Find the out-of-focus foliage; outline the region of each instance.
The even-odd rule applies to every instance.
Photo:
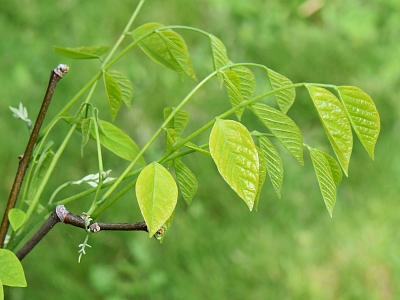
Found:
[[[313,7],[302,1],[179,0],[169,1],[154,0],[146,3],[137,21],[137,25],[153,21],[167,25],[180,24],[202,28],[224,41],[231,60],[261,63],[297,82],[321,82],[358,86],[373,98],[381,115],[382,132],[377,145],[374,163],[366,162],[368,157],[360,142],[355,142],[348,180],[343,181],[338,192],[334,219],[328,217],[317,186],[310,157],[305,155],[305,166],[301,167],[290,154],[283,156],[285,175],[280,200],[271,185],[266,184],[258,205],[258,212],[249,213],[243,206],[228,204],[235,195],[220,178],[210,158],[199,154],[184,162],[192,169],[201,162],[202,168],[195,171],[200,187],[189,208],[180,198],[172,228],[162,245],[142,233],[125,233],[103,232],[90,238],[91,248],[80,265],[76,263],[78,246],[86,234],[81,230],[58,225],[23,262],[28,283],[25,289],[4,290],[10,299],[53,299],[55,294],[74,299],[323,299],[395,299],[399,292],[400,271],[398,226],[400,219],[398,212],[400,157],[396,153],[399,143],[399,100],[400,2],[396,0],[346,1],[327,1],[319,10],[308,16]],[[17,107],[20,101],[27,107],[30,119],[34,120],[44,94],[50,70],[61,62],[70,65],[70,74],[58,85],[49,113],[49,118],[91,78],[98,62],[63,59],[52,51],[52,46],[75,47],[90,45],[110,45],[117,39],[136,4],[129,0],[85,2],[75,0],[55,1],[24,0],[3,2],[0,12],[0,126],[2,135],[0,196],[6,200],[17,166],[17,156],[23,152],[28,137],[25,125],[12,117],[8,107]],[[162,120],[164,108],[178,103],[193,87],[194,83],[160,67],[136,49],[114,68],[128,75],[134,84],[135,92],[131,111],[121,109],[118,124],[142,146]],[[92,141],[86,146],[84,159],[80,158],[80,136],[76,134],[76,147],[67,148],[64,161],[49,187],[96,172],[95,148]],[[296,101],[287,114],[301,127],[305,140],[319,140],[321,148],[329,142],[317,125],[319,119],[305,90],[299,90]],[[226,93],[215,83],[199,93],[187,108],[191,116],[189,127],[209,120],[209,111],[227,109]],[[183,32],[197,77],[202,78],[213,69],[208,41],[199,35]],[[104,221],[139,221],[140,215],[133,190],[119,201],[111,211],[101,216]],[[102,119],[110,118],[105,98],[94,103],[100,110]],[[121,161],[110,161],[104,152],[105,169],[122,170]],[[58,144],[69,126],[59,123],[54,141]],[[162,141],[150,149],[149,156],[162,153],[164,145]],[[74,208],[82,204],[73,204],[67,209],[79,214]],[[241,118],[249,122],[250,114],[245,113]],[[266,81],[257,82],[258,87],[270,84]],[[4,209],[5,200],[0,202],[0,212]],[[99,91],[98,97],[104,97],[104,91]],[[48,196],[54,191],[50,189],[44,193]]]

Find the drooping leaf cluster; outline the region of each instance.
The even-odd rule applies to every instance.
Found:
[[[225,87],[232,109],[214,117],[212,121],[192,134],[184,136],[184,131],[189,121],[189,114],[182,109],[189,96],[176,107],[167,107],[164,111],[164,122],[160,129],[165,133],[165,156],[146,165],[142,155],[148,145],[141,150],[136,143],[120,129],[108,122],[94,118],[85,118],[75,121],[77,130],[81,131],[83,146],[91,138],[98,139],[104,147],[123,158],[146,166],[139,170],[136,185],[136,195],[140,209],[148,227],[150,236],[155,236],[162,240],[172,221],[179,191],[186,203],[190,206],[199,185],[194,174],[183,161],[182,156],[192,152],[198,152],[211,156],[221,176],[251,210],[259,205],[261,191],[267,176],[276,193],[280,198],[284,172],[283,163],[275,144],[280,143],[300,164],[304,164],[303,149],[308,149],[320,190],[327,209],[331,217],[336,200],[336,189],[342,178],[342,171],[347,176],[353,145],[354,131],[370,157],[374,159],[374,150],[380,129],[380,118],[373,101],[366,93],[357,87],[327,85],[310,83],[294,84],[287,78],[265,66],[232,62],[222,41],[213,35],[200,31],[209,38],[212,63],[214,71],[208,79],[215,76],[221,85]],[[184,76],[197,80],[188,49],[183,37],[169,27],[156,23],[148,23],[137,28],[131,32],[133,40],[149,58],[159,64]],[[295,100],[297,87],[305,87],[308,91],[335,157],[311,146],[311,142],[304,143],[304,138],[300,129],[288,114]],[[122,103],[130,107],[133,94],[133,86],[128,77],[118,71],[102,69],[102,74],[111,116],[113,121]],[[100,58],[107,51],[107,47],[90,47],[66,48],[54,47],[57,53],[73,58]],[[262,67],[271,87],[263,94],[255,97],[256,79],[249,67]],[[264,126],[251,133],[241,120],[246,109]],[[207,145],[195,145],[191,140],[212,126]],[[257,101],[273,94],[277,103],[266,104]],[[98,122],[100,130],[96,133],[93,128],[93,122]],[[237,120],[227,118],[234,115]]]

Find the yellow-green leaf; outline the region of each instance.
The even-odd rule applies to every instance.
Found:
[[[243,101],[243,98],[241,92],[241,86],[239,77],[237,73],[233,71],[229,70],[225,70],[225,71],[221,73],[223,77],[223,78],[232,107],[235,107]],[[244,107],[234,112],[240,122],[241,118],[241,117],[244,111]]]
[[[122,100],[122,93],[120,88],[116,80],[112,75],[107,72],[104,72],[104,77],[103,75],[106,92],[108,102],[112,120],[114,120],[117,113],[120,107]]]
[[[124,103],[130,110],[133,94],[133,87],[131,82],[127,76],[122,73],[119,72],[114,70],[109,70],[108,73],[110,75],[115,79],[121,92],[121,99]]]
[[[18,230],[25,222],[26,220],[26,216],[25,212],[17,208],[14,208],[9,211],[8,216],[10,223],[14,231]]]
[[[139,39],[145,35],[149,35],[139,42],[140,48],[152,59],[156,62],[164,66],[177,72],[182,75],[185,74],[195,80],[197,80],[186,44],[183,38],[178,34],[170,29],[166,30],[160,30],[164,25],[157,23],[149,23],[141,26],[134,30],[132,35],[135,39]]]
[[[286,114],[294,102],[296,94],[295,92],[295,88],[290,88],[279,91],[274,94],[276,98],[278,104],[282,112]],[[293,84],[289,79],[282,75],[268,68],[267,72],[268,78],[272,89],[274,90],[282,88],[285,86]]]
[[[348,175],[348,168],[353,145],[353,138],[350,124],[342,105],[335,95],[323,88],[311,85],[307,85],[308,90],[316,108],[320,119],[323,126],[334,151],[345,174]]]
[[[303,144],[302,135],[299,129],[292,119],[279,110],[273,108],[265,104],[261,103],[255,103],[250,106],[251,111],[257,116],[260,120],[282,144],[302,165],[304,164],[303,157]]]
[[[258,152],[259,168],[259,181],[258,186],[257,193],[254,205],[255,206],[255,210],[258,211],[258,207],[259,201],[261,194],[262,188],[264,184],[266,176],[267,170],[267,163],[265,159],[264,155],[262,151],[259,147],[256,146],[257,152]]]
[[[281,194],[280,192],[282,187],[283,181],[283,175],[284,173],[282,161],[280,157],[278,152],[274,146],[266,136],[258,136],[259,145],[264,155],[266,161],[267,171],[270,179],[275,191],[279,198],[281,198]]]
[[[251,136],[246,127],[240,123],[232,120],[225,120],[217,119],[211,131],[209,145],[211,155],[221,175],[228,184],[245,202],[251,211],[253,208],[257,194],[259,181],[259,176],[258,153]]]
[[[189,206],[196,192],[198,187],[198,183],[196,178],[192,171],[184,164],[180,158],[176,158],[178,159],[174,159],[174,164],[176,176],[178,183],[179,189],[185,201]]]
[[[223,67],[229,64],[231,62],[230,61],[227,54],[226,48],[220,39],[219,39],[213,35],[209,35],[210,40],[211,44],[211,49],[213,62],[214,70],[218,70]],[[220,84],[222,84],[223,80],[222,74],[218,73],[217,76],[218,79]]]
[[[326,154],[316,149],[309,148],[310,153],[312,161],[318,182],[325,204],[328,211],[332,218],[333,209],[336,201],[336,185],[333,177],[331,168],[329,163],[326,157]]]
[[[9,250],[5,249],[0,249],[0,280],[2,284],[7,286],[26,287],[27,285],[22,265],[14,253]]]
[[[186,111],[182,110],[178,110],[173,117],[166,126],[167,128],[171,128],[175,130],[177,136],[180,136],[183,132],[187,125],[189,120],[189,115]],[[166,107],[164,110],[164,120],[166,120],[175,108],[173,107]]]
[[[171,216],[177,203],[178,191],[176,184],[171,174],[161,165],[156,162],[153,162],[144,168],[139,175],[136,185],[136,194],[140,209],[148,228],[150,237],[152,237],[167,221]]]
[[[380,119],[379,114],[373,101],[370,96],[360,89],[352,86],[341,86],[337,88],[345,109],[350,118],[350,122],[354,130],[365,149],[371,158],[374,159],[374,150],[380,131]]]
[[[57,53],[64,56],[75,59],[92,59],[101,58],[100,56],[105,53],[109,50],[109,46],[91,46],[85,47],[67,48],[55,46],[53,46],[53,50]]]

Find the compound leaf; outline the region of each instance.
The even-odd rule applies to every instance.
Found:
[[[303,144],[302,135],[299,129],[292,119],[279,110],[273,108],[265,104],[261,103],[255,103],[250,106],[251,111],[257,116],[260,120],[283,145],[302,165],[304,164],[303,157]]]
[[[348,175],[348,168],[353,145],[353,140],[350,123],[339,100],[329,91],[323,88],[310,85],[306,85],[308,90],[316,108],[320,119],[323,126],[334,151],[345,174]]]
[[[352,127],[371,159],[374,159],[374,150],[380,131],[380,119],[379,114],[373,101],[370,96],[360,89],[352,86],[340,86],[338,88],[339,96],[344,104],[344,108],[349,116]]]
[[[280,192],[282,187],[284,170],[283,169],[283,164],[278,152],[274,146],[266,136],[258,136],[259,145],[264,155],[266,161],[267,171],[270,179],[275,191],[279,198],[281,198],[281,194]]]
[[[286,114],[294,102],[296,94],[295,92],[295,88],[288,88],[290,89],[285,89],[275,93],[276,100],[282,112]],[[267,69],[267,75],[272,89],[274,90],[282,88],[285,86],[293,84],[289,79],[282,75],[272,70]]]
[[[23,269],[21,263],[14,253],[9,250],[5,249],[0,249],[0,280],[2,283],[2,285],[11,286],[22,287],[26,287],[27,285]]]
[[[139,175],[136,184],[136,194],[140,209],[148,228],[150,237],[152,237],[167,221],[171,216],[177,203],[178,191],[176,184],[171,174],[161,165],[156,162],[153,162],[144,168]]]
[[[259,172],[258,153],[251,136],[246,127],[240,123],[232,120],[225,120],[217,119],[212,129],[209,142],[210,152],[220,174],[228,184],[245,202],[251,211],[253,208],[257,193],[259,181]]]
[[[53,50],[57,53],[64,56],[75,59],[101,59],[101,55],[105,53],[109,50],[109,46],[91,46],[85,47],[67,48],[55,46],[53,46]]]
[[[309,148],[310,153],[312,161],[318,182],[325,204],[328,211],[332,218],[333,209],[336,201],[336,186],[334,178],[332,172],[330,163],[326,157],[327,154],[320,151],[316,149]]]
[[[196,192],[198,187],[198,183],[196,178],[192,171],[184,164],[180,158],[176,158],[178,159],[174,159],[174,166],[179,188],[185,201],[189,206]]]

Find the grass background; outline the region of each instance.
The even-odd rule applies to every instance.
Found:
[[[321,197],[309,157],[305,155],[306,165],[302,167],[282,150],[285,172],[282,198],[278,199],[268,182],[264,189],[258,212],[249,213],[245,205],[223,181],[209,158],[196,154],[185,160],[198,177],[200,189],[189,208],[180,198],[172,227],[162,245],[142,233],[103,233],[91,236],[89,249],[81,264],[77,263],[77,251],[85,236],[84,231],[59,224],[23,262],[28,282],[28,288],[6,289],[8,299],[60,299],[389,299],[397,299],[400,293],[399,196],[400,158],[397,151],[399,145],[400,39],[400,2],[396,0],[344,1],[329,1],[316,13],[309,17],[302,17],[298,10],[304,1],[176,0],[172,1],[148,0],[137,19],[135,26],[152,21],[168,25],[179,24],[201,28],[219,37],[225,43],[231,60],[261,63],[297,82],[316,82],[358,86],[372,96],[381,115],[382,128],[373,163],[356,140],[349,175],[340,185],[333,220],[329,217]],[[25,126],[12,117],[9,106],[17,107],[20,101],[27,107],[32,120],[36,116],[47,84],[50,70],[60,63],[69,64],[70,72],[59,84],[48,114],[47,121],[97,72],[100,63],[93,61],[76,61],[60,57],[52,51],[51,46],[113,45],[134,10],[137,1],[22,0],[2,3],[0,13],[0,128],[1,132],[0,209],[4,208],[17,166],[17,156],[23,152],[28,138]],[[137,47],[113,67],[131,77],[135,90],[132,111],[124,110],[118,114],[116,123],[142,146],[161,123],[163,107],[176,105],[196,84],[148,60]],[[86,148],[84,157],[80,158],[80,136],[76,133],[43,194],[43,204],[59,184],[96,172],[96,157],[93,143]],[[186,108],[192,116],[187,133],[230,106],[224,90],[220,91],[217,83],[213,82],[200,91]],[[306,143],[329,150],[327,141],[306,91],[299,89],[296,101],[289,114],[300,126]],[[181,31],[187,42],[198,77],[203,79],[212,69],[208,40],[203,36]],[[102,216],[101,220],[124,222],[142,220],[132,190]],[[129,164],[104,151],[105,167],[117,174]],[[99,109],[101,118],[110,119],[103,88],[99,87],[93,102]],[[164,152],[161,138],[145,155],[149,162]],[[68,125],[59,123],[52,137],[57,147],[68,129]],[[89,208],[89,198],[66,207],[77,214]],[[266,78],[256,71],[258,91],[265,91]],[[84,187],[68,190],[60,196],[70,196]],[[208,139],[205,135],[197,141],[203,143]],[[244,119],[251,123],[249,114]]]

